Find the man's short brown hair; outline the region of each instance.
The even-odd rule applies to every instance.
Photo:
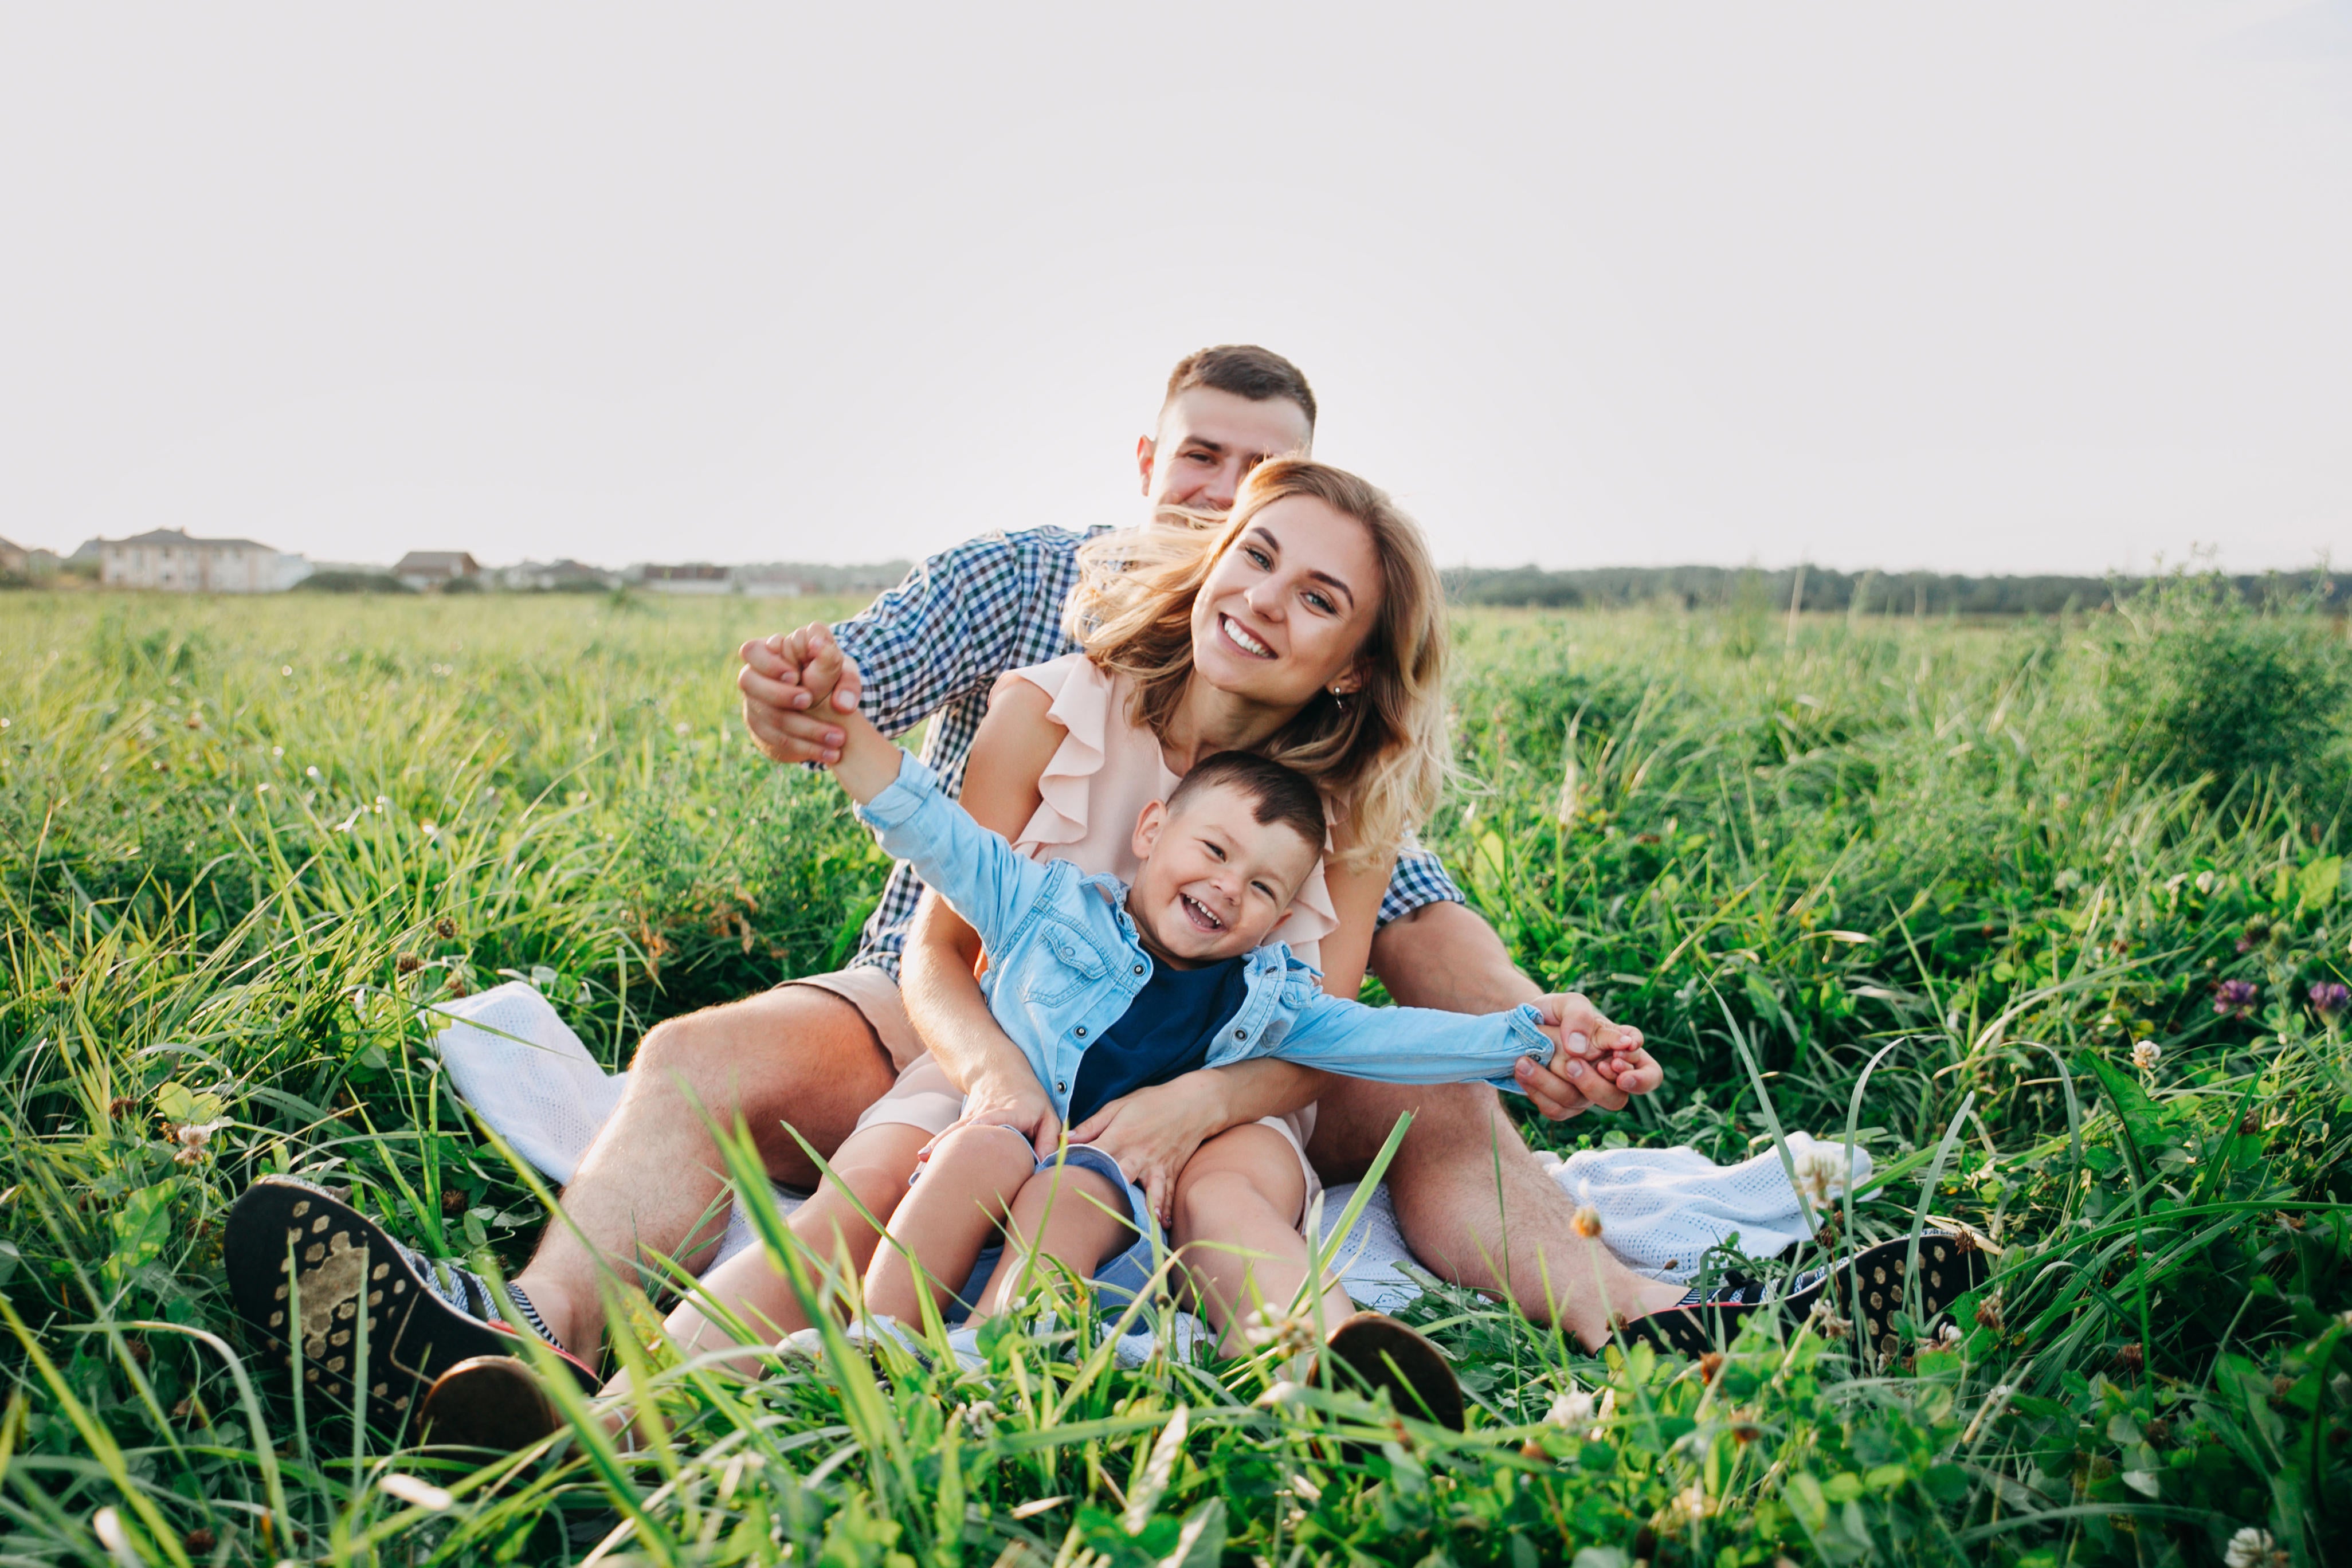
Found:
[[[1302,371],[1283,356],[1257,345],[1220,345],[1199,350],[1180,361],[1170,376],[1162,410],[1182,392],[1202,385],[1257,402],[1281,398],[1294,402],[1305,414],[1311,432],[1318,414],[1316,398]]]

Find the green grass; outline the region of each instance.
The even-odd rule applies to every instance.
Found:
[[[2340,636],[2323,622],[2144,598],[2139,616],[1978,626],[1896,619],[1632,612],[1465,615],[1455,691],[1468,784],[1429,832],[1528,970],[1647,1028],[1669,1082],[1633,1115],[1531,1128],[1539,1143],[1688,1142],[1721,1159],[1768,1146],[1772,1125],[1864,1140],[1884,1185],[1830,1217],[1850,1237],[1906,1237],[1929,1215],[1967,1220],[2002,1249],[1959,1339],[1857,1370],[1843,1342],[1754,1332],[1722,1366],[1587,1355],[1475,1298],[1441,1291],[1416,1313],[1455,1353],[1478,1407],[1465,1436],[1400,1427],[1346,1394],[1280,1387],[1270,1359],[1118,1372],[1103,1350],[1012,1323],[981,1374],[869,1364],[840,1344],[743,1386],[667,1357],[640,1306],[621,1342],[663,1391],[656,1441],[627,1456],[589,1435],[474,1474],[302,1405],[246,1350],[217,1274],[219,1217],[252,1176],[284,1170],[331,1184],[429,1247],[514,1266],[543,1211],[433,1071],[417,1005],[511,975],[533,979],[610,1062],[659,1018],[835,964],[887,870],[827,782],[752,753],[730,700],[735,642],[844,605],[519,599],[196,602],[79,595],[0,597],[0,1562],[820,1562],[836,1563],[2216,1563],[2242,1528],[2315,1565],[2351,1521],[2352,1052],[2309,991],[2352,970],[2344,823]],[[2194,700],[2255,646],[2279,675],[2235,679],[2226,724]],[[2294,754],[2263,752],[2265,710],[2294,719]],[[446,1489],[421,1503],[383,1489],[388,1474]]]

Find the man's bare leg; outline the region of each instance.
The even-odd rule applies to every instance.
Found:
[[[858,1009],[842,998],[813,986],[796,984],[665,1022],[651,1030],[638,1049],[624,1098],[592,1145],[530,1264],[516,1278],[543,1321],[566,1349],[592,1360],[603,1342],[604,1309],[598,1277],[608,1262],[620,1269],[660,1253],[691,1264],[719,1240],[724,1226],[721,1166],[709,1128],[746,1121],[772,1177],[790,1184],[814,1187],[818,1173],[783,1124],[789,1122],[821,1152],[829,1155],[896,1079],[888,1058]]]
[[[1610,1339],[1610,1317],[1637,1318],[1676,1303],[1684,1290],[1635,1275],[1601,1245],[1575,1234],[1570,1199],[1535,1162],[1492,1088],[1482,1084],[1406,1086],[1345,1079],[1320,1100],[1310,1154],[1327,1182],[1360,1177],[1401,1114],[1411,1110],[1415,1120],[1385,1174],[1402,1232],[1416,1256],[1436,1273],[1465,1287],[1507,1297],[1529,1318],[1570,1331],[1589,1350]]]

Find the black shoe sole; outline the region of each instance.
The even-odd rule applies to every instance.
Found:
[[[1784,1298],[1758,1303],[1727,1303],[1669,1309],[1630,1322],[1622,1330],[1625,1340],[1694,1357],[1728,1348],[1748,1316],[1774,1311],[1795,1324],[1804,1324],[1821,1306],[1832,1318],[1859,1306],[1860,1317],[1845,1325],[1864,1364],[1895,1356],[1902,1347],[1893,1320],[1904,1309],[1908,1241],[1886,1242],[1839,1261],[1820,1282]],[[1908,1313],[1927,1332],[1985,1277],[1987,1268],[1982,1254],[1968,1237],[1938,1231],[1920,1237],[1916,1296]]]
[[[440,1299],[377,1224],[318,1187],[291,1178],[270,1175],[252,1184],[231,1209],[224,1234],[225,1266],[235,1305],[273,1359],[283,1355],[289,1373],[322,1396],[348,1408],[364,1399],[368,1420],[385,1430],[399,1431],[435,1377],[471,1356],[516,1354],[520,1336],[502,1324],[494,1326],[457,1310]],[[359,1330],[365,1309],[366,1384],[361,1384]],[[567,1356],[567,1363],[586,1388],[596,1387],[593,1373]]]

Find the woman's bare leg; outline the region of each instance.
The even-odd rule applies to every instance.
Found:
[[[1015,1196],[1005,1222],[1007,1251],[971,1316],[974,1321],[1003,1312],[1026,1283],[1035,1259],[1052,1259],[1086,1279],[1136,1241],[1138,1234],[1126,1219],[1128,1194],[1098,1172],[1083,1166],[1036,1171]]]
[[[1003,1127],[969,1123],[953,1128],[937,1141],[920,1178],[900,1202],[888,1227],[888,1241],[877,1247],[866,1275],[866,1302],[870,1311],[910,1322],[919,1321],[924,1293],[940,1308],[969,1275],[982,1247],[1036,1166],[1034,1153],[1023,1135]],[[913,1267],[919,1261],[927,1278],[919,1286]]]
[[[1270,1128],[1253,1123],[1232,1129],[1202,1143],[1179,1176],[1174,1240],[1210,1323],[1220,1334],[1220,1354],[1233,1355],[1249,1349],[1260,1310],[1285,1316],[1309,1276],[1310,1253],[1298,1224],[1306,1195],[1305,1177],[1292,1144]],[[1337,1283],[1326,1283],[1320,1300],[1319,1340],[1353,1312],[1354,1305]]]

